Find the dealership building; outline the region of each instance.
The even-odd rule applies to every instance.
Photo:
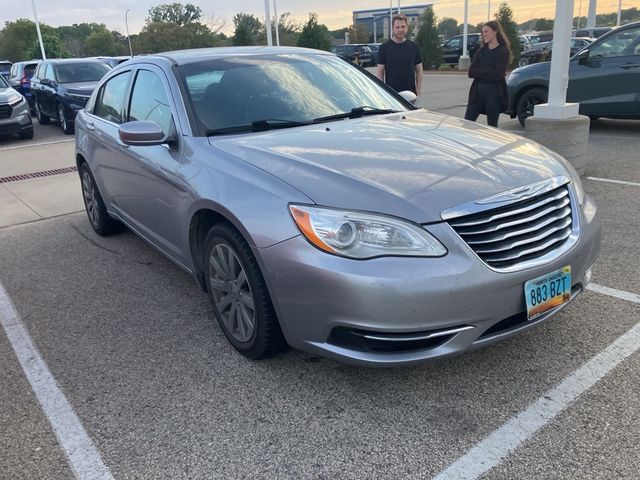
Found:
[[[399,12],[397,7],[391,8],[383,8],[353,11],[353,22],[354,26],[365,25],[372,41],[376,41],[382,38],[386,40],[390,38],[390,16]],[[408,17],[409,22],[414,38],[421,24],[421,16],[428,7],[432,7],[432,4],[420,4],[422,5],[401,6],[400,12]]]

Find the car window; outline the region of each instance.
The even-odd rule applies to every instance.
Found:
[[[446,48],[458,48],[460,47],[462,43],[462,39],[460,38],[453,38],[449,40],[445,45]]]
[[[97,98],[96,104],[93,110],[94,115],[103,118],[108,121],[118,124],[123,123],[122,118],[123,109],[126,99],[127,88],[129,83],[131,72],[127,71],[110,79],[102,86]]]
[[[588,37],[590,36],[588,31],[586,30],[581,30],[577,31],[575,36],[582,37]]]
[[[155,121],[160,125],[165,135],[169,133],[169,129],[171,124],[171,110],[163,81],[158,74],[147,70],[139,70],[134,85],[131,98],[129,112],[129,121]]]
[[[593,58],[614,57],[640,54],[640,26],[614,33],[602,41],[591,48],[589,56]]]
[[[194,130],[203,130],[249,125],[253,122],[272,120],[282,120],[298,122],[308,122],[317,118],[351,111],[352,107],[366,107],[403,111],[408,108],[384,88],[342,60],[332,55],[316,55],[282,54],[257,57],[232,56],[179,66],[179,72],[188,95],[186,100],[190,102],[199,121]],[[202,76],[210,71],[216,80],[207,87],[204,96],[199,98],[191,92],[192,78]]]
[[[59,83],[88,82],[97,82],[110,70],[109,66],[101,62],[75,62],[73,63],[68,63],[58,64],[56,67],[56,71]]]
[[[47,64],[42,78],[45,78],[51,80],[55,80],[55,75],[52,64]]]

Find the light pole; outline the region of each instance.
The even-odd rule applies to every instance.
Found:
[[[272,46],[273,44],[271,27],[270,8],[269,4],[269,0],[265,0],[265,22],[267,37],[267,42],[268,46]]]
[[[275,22],[275,27],[276,45],[280,47],[279,36],[279,19],[277,11],[277,1],[273,0],[274,10]]]
[[[128,16],[129,9],[127,9],[125,13],[125,21],[127,36],[128,43],[130,52],[130,56],[133,57],[132,48],[131,44],[129,31],[128,26],[128,20],[127,16]]]
[[[620,26],[621,22],[621,14],[622,0],[619,0],[618,5],[617,21],[616,26]]]
[[[42,58],[44,61],[47,57],[46,56],[44,47],[41,33],[35,5],[35,0],[31,0],[32,5],[38,38],[41,51]]]
[[[491,17],[491,0],[488,0],[488,9],[487,18],[487,22],[490,21]]]

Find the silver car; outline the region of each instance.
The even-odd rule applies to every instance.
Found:
[[[33,125],[30,114],[30,109],[25,97],[8,84],[4,77],[0,76],[0,135],[6,135],[17,134],[23,139],[32,139],[34,135]]]
[[[183,51],[138,57],[115,68],[103,79],[76,121],[76,156],[89,223],[100,236],[118,232],[123,224],[191,274],[212,301],[213,311],[225,336],[238,351],[253,360],[274,354],[287,345],[352,364],[393,365],[413,363],[494,343],[548,320],[585,288],[600,249],[600,226],[596,206],[570,164],[556,154],[520,136],[413,107],[406,92],[398,94],[368,74],[330,53],[296,48],[245,47]]]

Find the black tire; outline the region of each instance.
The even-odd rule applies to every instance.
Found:
[[[37,120],[40,125],[45,125],[50,123],[50,119],[46,114],[42,113],[40,105],[36,102],[35,105],[35,111]]]
[[[204,267],[207,290],[215,315],[224,334],[233,347],[240,353],[250,359],[256,360],[273,355],[284,349],[286,345],[263,277],[257,262],[244,238],[236,229],[225,223],[213,225],[206,237]]]
[[[69,122],[66,118],[64,111],[64,108],[61,103],[56,103],[56,109],[58,117],[58,121],[63,132],[68,135],[74,133],[74,127],[73,123]]]
[[[21,139],[25,139],[25,140],[29,139],[33,139],[34,135],[34,128],[32,127],[19,133]]]
[[[83,162],[80,166],[79,171],[84,204],[91,226],[96,233],[101,236],[108,236],[122,231],[123,226],[120,222],[109,215],[91,172],[87,164]]]
[[[518,101],[516,110],[518,119],[523,128],[525,125],[526,118],[533,115],[534,106],[538,104],[545,103],[547,102],[548,94],[547,90],[540,88],[533,88],[523,93]]]

